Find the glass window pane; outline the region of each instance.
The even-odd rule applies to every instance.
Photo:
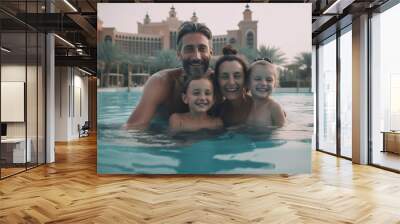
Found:
[[[26,144],[25,98],[26,84],[26,32],[21,32],[19,33],[1,33],[1,45],[3,49],[8,49],[5,51],[1,49],[1,104],[0,108],[1,112],[1,122],[5,128],[1,142],[1,172],[2,178],[16,173],[25,170],[25,162],[30,159],[30,143]]]
[[[1,112],[5,114],[12,115],[18,118],[13,120],[6,116],[1,117],[2,125],[2,142],[0,146],[0,177],[2,178],[16,173],[45,162],[45,77],[44,73],[45,57],[45,35],[37,32],[34,28],[27,26],[22,22],[14,19],[5,14],[0,11],[0,20],[3,21],[0,31],[1,57],[0,63],[1,67],[1,71],[2,101]],[[20,16],[29,20],[35,25],[37,17],[33,14],[45,12],[45,0],[38,1],[1,1],[0,6],[8,9]],[[8,105],[4,105],[6,101],[3,97],[9,100]],[[10,105],[21,109],[10,109]]]
[[[372,75],[371,79],[372,93],[371,105],[372,111],[371,113],[372,117],[372,163],[398,170],[400,170],[400,113],[399,109],[400,81],[400,64],[398,58],[398,52],[400,52],[400,46],[398,41],[400,40],[400,33],[398,30],[398,21],[400,21],[400,3],[384,12],[373,16],[372,21]],[[382,132],[390,132],[385,135],[385,139]]]
[[[37,149],[38,151],[37,142],[37,134],[38,130],[37,117],[38,113],[37,112],[37,80],[38,66],[37,68],[38,59],[37,55],[38,51],[37,46],[38,37],[36,32],[27,32],[27,77],[26,86],[27,92],[26,97],[27,97],[26,101],[27,107],[26,106],[27,116],[27,141],[29,145],[31,153],[27,164],[28,168],[33,167],[37,165]]]
[[[352,35],[351,30],[341,35],[340,40],[340,104],[340,109],[341,131],[341,155],[351,158],[352,156]]]
[[[318,48],[318,92],[318,103],[319,101],[318,110],[318,121],[319,126],[318,131],[318,145],[320,150],[326,151],[332,153],[336,153],[336,41],[333,36],[333,40],[326,43],[322,45]]]
[[[311,67],[312,75],[312,85],[311,83],[312,88],[312,92],[314,93],[313,97],[314,103],[313,111],[314,119],[314,130],[312,140],[312,145],[313,149],[317,149],[316,140],[316,129],[317,115],[316,98],[317,97],[316,90],[316,78],[317,70],[316,72],[317,64],[317,49],[315,45],[313,45],[312,48],[312,69]]]
[[[38,164],[42,164],[45,163],[45,56],[46,58],[45,49],[45,35],[39,32],[38,40],[39,38],[38,45],[38,77],[37,82],[38,80]]]

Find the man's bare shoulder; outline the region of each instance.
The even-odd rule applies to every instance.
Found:
[[[152,79],[156,79],[160,81],[161,82],[167,82],[174,78],[181,76],[183,73],[183,69],[181,68],[175,68],[171,69],[166,69],[159,71],[151,76]]]
[[[165,91],[169,89],[175,79],[174,77],[182,73],[182,70],[178,68],[174,69],[165,69],[157,72],[150,76],[149,80],[147,81],[145,86],[145,90],[150,89],[157,89],[160,94],[164,89]],[[163,94],[165,94],[166,93],[161,93]]]

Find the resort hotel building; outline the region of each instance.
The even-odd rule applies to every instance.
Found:
[[[98,41],[110,41],[115,44],[124,52],[135,55],[150,56],[155,56],[159,51],[169,49],[176,50],[177,34],[178,27],[185,21],[179,19],[173,5],[170,9],[168,17],[164,20],[159,22],[152,22],[149,13],[146,13],[146,15],[142,22],[137,22],[138,28],[137,33],[131,33],[119,32],[115,27],[103,27],[101,20],[98,24]],[[249,48],[257,48],[257,21],[252,19],[252,12],[248,4],[246,4],[242,20],[238,22],[238,29],[234,30],[228,30],[225,34],[215,35],[218,32],[212,31],[214,35],[212,41],[215,56],[216,55],[221,55],[223,47],[228,44],[232,45],[234,48],[238,49],[246,47]],[[201,20],[194,11],[192,17],[186,19],[195,22],[201,22]]]

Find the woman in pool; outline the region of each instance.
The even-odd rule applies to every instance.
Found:
[[[267,59],[261,59],[252,63],[249,68],[248,75],[248,85],[253,99],[253,103],[247,120],[247,124],[257,126],[268,126],[281,127],[285,124],[286,120],[285,114],[280,104],[271,98],[271,94],[278,84],[277,74],[278,72],[276,66]]]
[[[202,75],[204,76],[196,76],[186,81],[183,89],[182,98],[183,102],[189,106],[189,112],[185,113],[175,113],[170,116],[169,121],[169,125],[170,129],[173,133],[180,132],[190,132],[197,131],[203,129],[218,129],[224,127],[221,119],[216,117],[212,117],[206,113],[213,107],[215,101],[214,88],[211,76]]]
[[[223,56],[217,60],[215,67],[215,75],[216,73],[215,86],[219,91],[223,98],[222,104],[218,105],[219,111],[219,115],[222,119],[225,126],[233,126],[245,123],[252,104],[252,99],[247,93],[246,84],[245,84],[247,73],[247,63],[242,58],[237,56],[237,51],[229,46],[223,48]]]

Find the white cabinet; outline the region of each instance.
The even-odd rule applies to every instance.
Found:
[[[2,139],[1,141],[2,147],[4,146],[8,148],[9,147],[13,148],[12,149],[12,163],[20,163],[31,162],[32,158],[31,150],[32,142],[30,138],[29,137],[25,143],[25,138],[8,138],[6,139]],[[27,143],[26,152],[25,149],[25,144]],[[27,159],[26,161],[24,160]]]

